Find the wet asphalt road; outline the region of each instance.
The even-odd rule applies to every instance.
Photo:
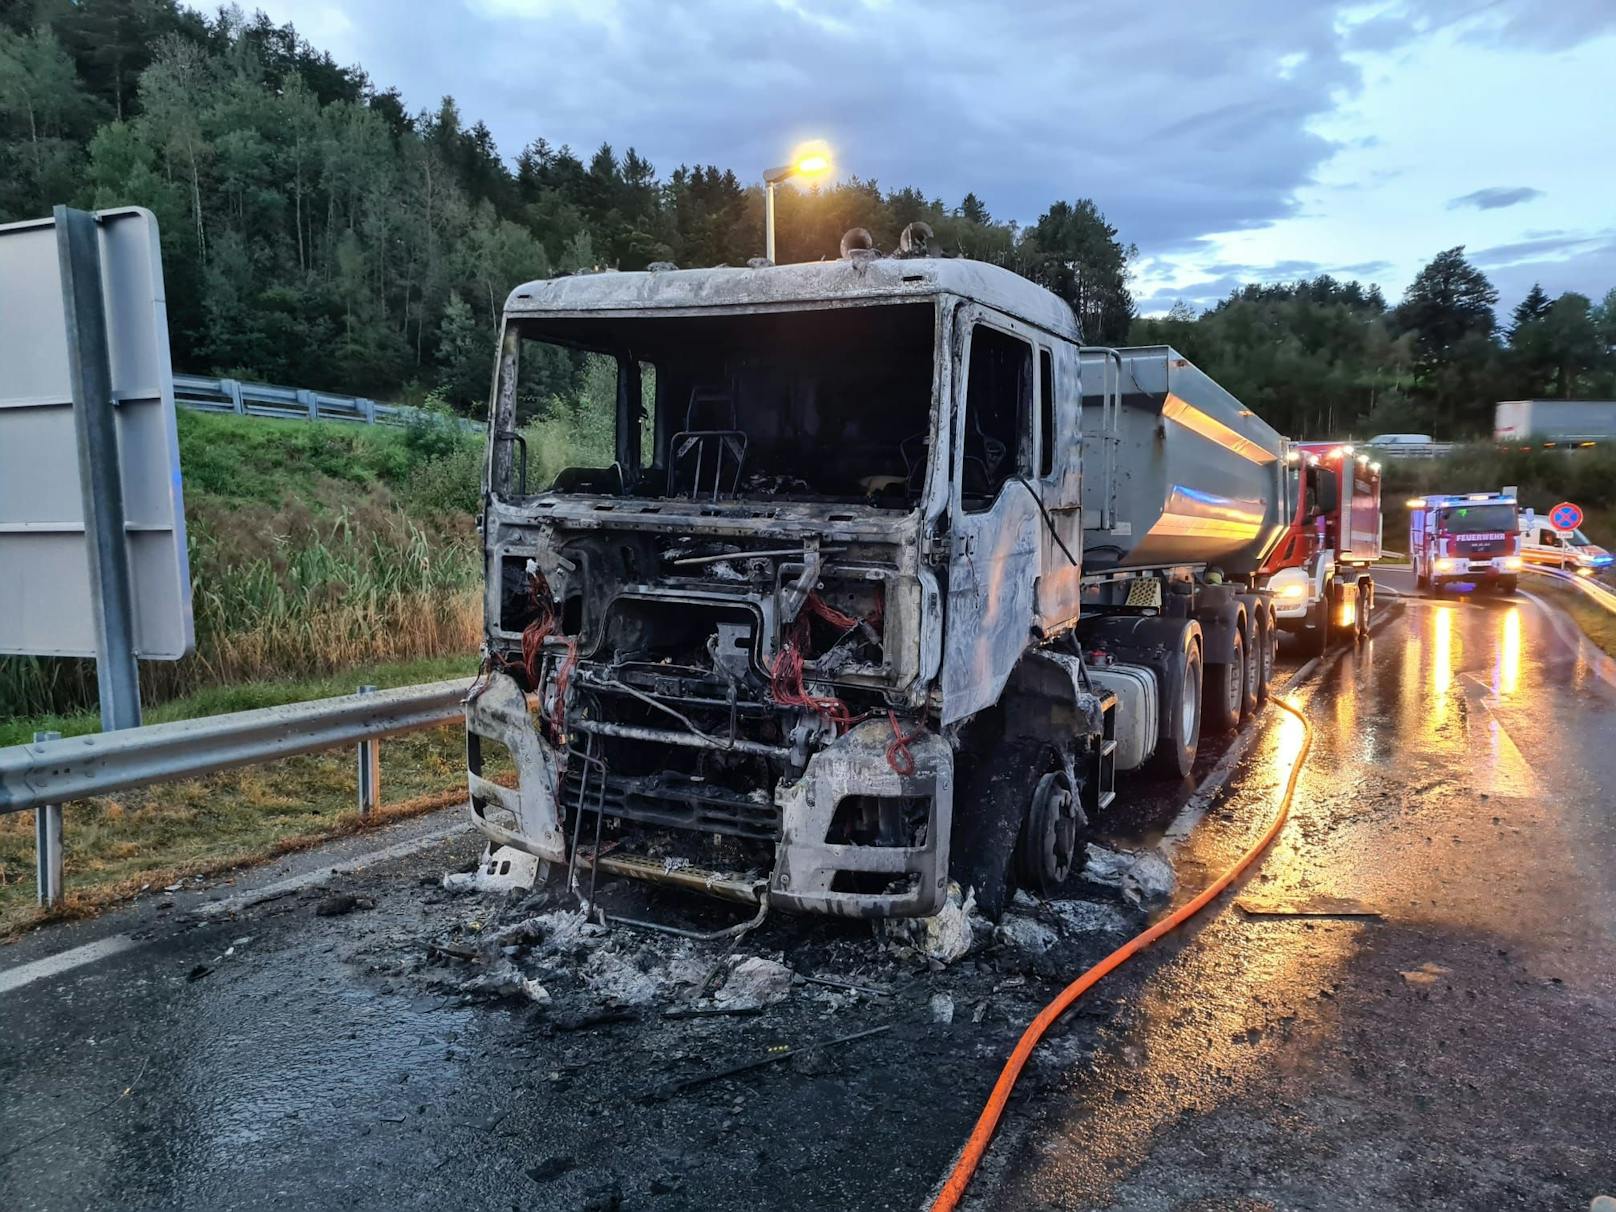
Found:
[[[1528,601],[1410,602],[1364,650],[1346,654],[1304,693],[1316,742],[1287,830],[1239,891],[1203,922],[1111,978],[1076,1011],[1030,1070],[971,1202],[989,1208],[1575,1208],[1616,1185],[1616,812],[1604,787],[1616,785],[1616,694],[1597,674],[1602,663]],[[449,997],[398,960],[445,923],[498,911],[437,892],[436,875],[469,864],[477,844],[463,834],[335,881],[375,899],[375,908],[340,917],[314,916],[321,889],[302,889],[214,919],[144,903],[126,915],[28,940],[0,958],[0,972],[69,944],[127,935],[132,948],[0,995],[0,1207],[914,1208],[921,1205],[962,1139],[1021,1024],[1062,981],[1120,939],[1093,935],[1036,965],[990,947],[943,973],[880,956],[851,929],[772,923],[747,943],[804,971],[843,971],[898,991],[880,999],[793,998],[757,1018],[558,1031],[542,1010]],[[1182,895],[1192,894],[1265,823],[1298,731],[1272,721],[1179,857]],[[655,1103],[636,1098],[652,1083],[881,1024],[889,1034]],[[1137,822],[1148,833],[1172,816],[1174,796],[1155,793]],[[935,1023],[929,1001],[941,992],[961,1007],[953,1023]]]
[[[1092,1069],[1071,1074],[1064,1099],[1045,1094],[1023,1120],[1001,1182],[980,1205],[1006,1208],[1249,1209],[1577,1209],[1616,1187],[1616,794],[1616,694],[1598,672],[1610,663],[1527,600],[1414,601],[1362,652],[1348,655],[1304,694],[1316,739],[1290,822],[1237,899],[1130,976],[1131,1022],[1110,1034]],[[1228,860],[1261,823],[1301,729],[1279,721],[1181,858],[1182,881],[1192,890]]]

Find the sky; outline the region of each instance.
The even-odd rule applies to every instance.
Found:
[[[1506,312],[1533,284],[1600,297],[1616,283],[1616,0],[1392,0],[1342,4],[1319,0],[1022,0],[1009,4],[890,0],[248,0],[345,63],[361,64],[379,87],[398,86],[411,109],[428,109],[452,93],[468,123],[485,120],[508,159],[536,136],[586,155],[603,141],[640,151],[664,175],[680,164],[713,163],[754,179],[807,138],[831,145],[839,172],[957,203],[970,190],[999,218],[1031,223],[1054,200],[1092,197],[1137,254],[1132,290],[1142,313],[1161,313],[1178,301],[1203,309],[1245,282],[1290,280],[1323,272],[1378,284],[1393,303],[1433,254],[1458,244],[1493,279]]]

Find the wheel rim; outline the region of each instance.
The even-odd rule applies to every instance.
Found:
[[[1044,775],[1035,791],[1029,822],[1030,833],[1037,841],[1037,850],[1028,857],[1029,875],[1041,891],[1050,891],[1069,876],[1076,858],[1081,824],[1077,802],[1064,774],[1057,771]]]

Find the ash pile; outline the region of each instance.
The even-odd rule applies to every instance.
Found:
[[[557,880],[526,888],[532,872],[497,878],[487,855],[475,871],[446,875],[424,919],[438,924],[428,937],[401,931],[372,941],[362,959],[378,975],[409,978],[430,990],[468,1001],[530,1006],[541,1030],[572,1030],[618,1022],[675,1022],[734,1016],[825,1017],[848,1011],[894,1014],[947,1023],[959,1014],[973,1021],[1019,1022],[1041,1005],[1041,987],[1065,981],[1143,926],[1147,910],[1171,892],[1171,874],[1153,852],[1142,859],[1094,848],[1086,897],[1041,900],[1018,892],[997,924],[978,913],[972,892],[951,884],[944,911],[930,918],[877,921],[777,914],[736,921],[733,909],[702,897],[625,880],[604,881],[591,908]]]

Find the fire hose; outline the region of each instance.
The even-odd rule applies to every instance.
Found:
[[[1277,836],[1287,819],[1296,788],[1312,743],[1312,731],[1301,709],[1278,695],[1271,700],[1301,723],[1304,738],[1292,765],[1276,813],[1264,832],[1226,871],[1190,901],[1115,950],[1079,976],[1042,1009],[1024,1031],[1003,1068],[960,1155],[931,1207],[932,1212],[952,1212],[959,1204],[992,1139],[1011,1094],[1032,1053],[1047,1031],[1080,997],[1111,972],[1196,915],[1231,885]]]

